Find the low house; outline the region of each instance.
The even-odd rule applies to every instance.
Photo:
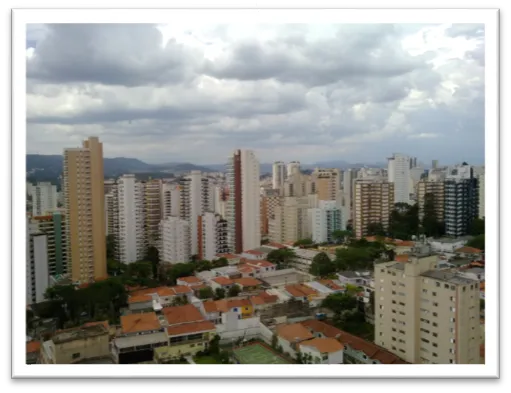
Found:
[[[289,247],[283,244],[274,242],[270,242],[264,246],[267,248],[274,249],[276,249],[274,250],[281,249],[289,248]]]
[[[169,339],[167,347],[162,347],[155,350],[155,360],[159,363],[164,363],[171,359],[176,359],[188,355],[194,355],[198,352],[203,350],[208,347],[209,342],[213,339],[216,333],[215,323],[209,321],[204,320],[200,321],[166,327],[166,331]]]
[[[210,288],[211,287],[203,283],[199,283],[201,284],[191,285],[190,288],[193,292],[194,296],[199,296],[202,289]]]
[[[195,276],[189,276],[185,277],[182,277],[177,279],[176,282],[177,285],[185,286],[189,286],[189,287],[200,284],[203,282],[201,279]]]
[[[367,271],[342,271],[337,273],[338,278],[342,286],[348,284],[359,286],[368,285],[368,283],[371,279],[371,273]]]
[[[276,271],[276,265],[268,261],[264,260],[253,260],[247,259],[246,261],[245,259],[245,264],[251,267],[253,267],[257,269],[259,274],[260,273],[271,272]]]
[[[295,300],[299,300],[305,302],[310,302],[316,298],[319,294],[316,290],[307,286],[303,284],[296,284],[292,285],[286,285],[283,292]]]
[[[227,291],[228,290],[234,285],[234,281],[229,278],[225,277],[220,276],[222,277],[217,277],[212,279],[211,282],[211,288],[214,290],[221,288]]]
[[[149,295],[137,295],[135,296],[130,296],[128,299],[128,307],[131,312],[146,312],[153,311],[153,296]]]
[[[344,348],[342,343],[333,338],[314,338],[309,340],[303,341],[298,344],[299,350],[302,355],[302,359],[308,359],[309,363],[320,364],[343,364],[343,352]]]
[[[247,250],[249,251],[245,251],[240,255],[243,259],[244,258],[251,260],[262,260],[268,255],[263,252],[258,250]]]
[[[222,311],[218,309],[218,306],[216,301],[205,301],[202,303],[205,314],[205,318],[209,321],[211,321],[216,324],[220,324],[222,320],[221,319]]]
[[[238,270],[240,273],[242,277],[256,277],[254,276],[258,273],[258,269],[255,268],[245,264],[238,266]]]
[[[180,306],[168,307],[163,309],[162,312],[168,326],[173,326],[187,323],[198,322],[205,320],[205,317],[201,313],[198,308],[191,304],[185,304],[187,305]]]
[[[316,281],[333,291],[333,293],[341,293],[345,292],[346,288],[345,287],[340,285],[340,283],[336,283],[334,280],[328,279],[321,279]]]
[[[335,339],[343,344],[343,362],[353,364],[405,364],[406,362],[395,355],[371,342],[350,334],[324,322],[316,320],[308,320],[300,323],[310,332],[316,337],[326,337]]]
[[[278,296],[274,295],[270,295],[268,294],[264,295],[261,293],[255,296],[251,296],[250,299],[249,299],[253,307],[255,313],[271,308],[273,304],[277,303],[279,299]]]
[[[26,343],[26,364],[34,364],[38,363],[40,352],[41,346],[41,342],[39,341],[31,341]]]
[[[240,287],[241,290],[245,292],[249,291],[253,291],[259,289],[263,283],[261,281],[251,277],[247,277],[245,278],[241,278],[233,280],[234,284]]]
[[[433,252],[442,253],[454,253],[456,249],[463,247],[468,241],[471,237],[462,237],[458,238],[446,238],[428,239],[428,243],[431,247]]]
[[[130,302],[131,297],[147,296],[151,296],[152,300],[152,307],[155,311],[159,311],[163,307],[169,306],[179,297],[186,298],[189,302],[194,293],[188,286],[180,285],[171,287],[161,286],[163,287],[149,288],[135,291],[130,293],[130,298],[128,299],[128,303],[130,306],[130,310],[140,310],[146,305],[148,298],[141,297],[137,299],[138,301],[134,303]],[[141,303],[143,304],[136,304]]]
[[[413,249],[415,246],[415,242],[411,241],[399,240],[395,240],[394,243],[395,246],[394,251],[396,255],[407,254],[411,253]]]
[[[221,258],[225,258],[228,262],[229,265],[236,265],[239,263],[241,256],[235,254],[227,253],[225,254],[217,254],[215,258],[212,260],[217,260]]]
[[[232,279],[236,278],[240,278],[241,276],[240,272],[238,270],[237,266],[223,266],[225,267],[215,268],[211,270],[215,275],[215,277],[226,277]]]
[[[463,258],[468,258],[473,260],[477,260],[481,258],[483,251],[479,249],[472,247],[467,246],[463,246],[455,250],[455,254],[460,257]]]
[[[220,316],[222,317],[222,322],[224,319],[223,317],[225,313],[234,313],[238,315],[238,319],[244,319],[253,317],[254,311],[252,304],[249,299],[224,299],[216,301],[217,308],[220,312]]]
[[[331,294],[338,292],[342,292],[339,290],[335,291],[322,283],[318,281],[313,281],[305,282],[304,285],[311,288],[316,291],[318,292],[318,296],[324,298]]]
[[[298,345],[300,342],[312,339],[314,336],[310,333],[308,329],[303,326],[299,323],[290,324],[278,325],[276,331],[278,345],[282,347],[283,351],[289,354],[294,357],[298,349]]]

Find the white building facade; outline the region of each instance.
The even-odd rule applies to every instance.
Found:
[[[32,212],[33,216],[41,216],[46,215],[47,212],[57,209],[58,195],[56,186],[48,182],[40,182],[33,188],[32,193]]]
[[[329,243],[333,242],[332,233],[337,230],[343,230],[346,228],[346,224],[341,209],[338,205],[338,201],[319,201],[319,207],[317,208],[309,209],[309,220],[312,236],[312,240],[316,243]]]
[[[273,164],[272,169],[272,188],[277,190],[282,190],[284,186],[284,184],[286,177],[286,167],[285,163],[281,161],[278,161]]]
[[[388,181],[394,184],[394,203],[410,203],[411,178],[410,171],[410,157],[402,154],[395,153],[393,156],[388,159]]]
[[[27,278],[27,305],[42,302],[45,300],[44,296],[45,292],[49,285],[48,249],[47,235],[37,229],[37,225],[30,224],[27,220],[26,256]]]
[[[190,237],[190,226],[188,221],[175,217],[168,217],[160,222],[161,241],[160,258],[164,263],[176,264],[174,263],[189,262],[191,255],[189,251]]]
[[[162,199],[161,197],[162,204],[162,209],[161,207],[162,215],[162,219],[166,219],[166,218],[171,216],[176,217],[180,216],[180,187],[178,184],[166,183],[162,183]]]

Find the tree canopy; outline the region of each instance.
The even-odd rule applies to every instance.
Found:
[[[274,263],[277,267],[279,269],[287,268],[292,260],[297,256],[294,250],[289,248],[283,248],[281,249],[273,250],[268,253],[267,259],[269,262]]]
[[[325,252],[319,253],[313,258],[310,269],[310,273],[316,276],[326,276],[336,271],[336,267],[335,264]]]
[[[396,203],[394,208],[391,213],[389,221],[388,235],[393,238],[404,240],[410,240],[412,236],[417,235],[419,231],[418,204],[411,205],[404,203]]]
[[[429,237],[440,237],[444,235],[445,231],[445,225],[442,217],[437,216],[435,195],[432,193],[426,193],[424,199],[423,216],[421,222],[421,228],[420,232],[424,234]]]
[[[352,237],[352,232],[348,230],[334,230],[331,235],[335,242],[344,244],[345,243],[349,240],[348,239]]]
[[[309,246],[314,244],[313,240],[309,238],[305,238],[307,239],[301,239],[295,242],[294,245],[295,247],[302,246]]]
[[[477,218],[472,221],[472,222],[470,226],[470,235],[475,236],[484,235],[485,231],[485,222],[484,218],[482,219]]]
[[[467,246],[472,247],[483,250],[485,249],[485,235],[483,234],[476,236],[470,240],[466,243]]]

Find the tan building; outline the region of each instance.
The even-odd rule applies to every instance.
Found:
[[[411,363],[421,364],[478,364],[480,360],[479,285],[477,281],[465,278],[453,271],[436,269],[439,257],[431,254],[428,246],[420,245],[410,254],[408,262],[389,262],[375,265],[375,343]]]
[[[316,200],[313,195],[309,197],[287,197],[281,198],[279,205],[273,207],[273,210],[269,220],[269,241],[280,243],[287,242],[291,242],[310,237],[310,229],[308,221],[308,210]]]
[[[84,141],[82,148],[72,148],[64,150],[63,176],[63,187],[65,198],[66,215],[71,262],[71,273],[73,281],[88,282],[107,276],[106,261],[106,235],[104,187],[103,148],[97,137],[92,137]]]
[[[152,179],[145,182],[144,208],[145,228],[146,242],[147,246],[157,246],[159,239],[159,225],[162,218],[162,211],[161,209],[162,205],[161,201],[162,193],[162,181],[158,179]]]
[[[427,194],[431,194],[434,199],[435,210],[438,221],[443,221],[444,211],[444,181],[432,181],[422,180],[417,183],[417,199],[419,211],[419,219],[422,220],[424,211],[424,205]]]
[[[315,181],[315,190],[318,195],[318,200],[331,200],[338,201],[341,195],[340,187],[341,183],[341,173],[339,169],[328,169],[316,168],[312,175]]]
[[[370,223],[381,223],[385,229],[388,228],[390,215],[394,205],[394,184],[384,180],[366,179],[357,179],[354,183],[354,191],[353,212],[354,220],[353,224],[356,238],[360,238],[367,235],[367,228]]]
[[[274,216],[275,212],[275,208],[279,206],[281,201],[282,197],[276,196],[261,196],[261,235],[269,235],[269,222],[270,218]]]
[[[44,342],[41,347],[41,364],[75,364],[103,360],[101,363],[113,363],[109,347],[109,330],[102,324],[95,324],[90,326],[86,326],[64,330],[59,332],[49,340]]]
[[[302,197],[314,193],[314,185],[311,176],[303,174],[295,170],[292,175],[290,175],[284,184],[284,189],[283,195],[287,197]]]

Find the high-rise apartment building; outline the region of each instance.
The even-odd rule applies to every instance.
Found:
[[[311,175],[306,175],[296,170],[292,175],[287,178],[284,185],[283,193],[278,194],[287,197],[303,197],[315,192],[315,184],[312,179]]]
[[[437,221],[443,222],[444,218],[444,181],[428,181],[427,179],[423,179],[417,183],[417,199],[419,214],[419,220],[422,220],[424,216],[424,206],[427,198],[431,198],[434,204],[434,208],[436,216]]]
[[[228,253],[227,234],[227,221],[217,214],[211,212],[207,212],[198,217],[199,223],[199,249],[198,258],[202,260],[213,260],[217,254]]]
[[[161,205],[162,219],[166,219],[168,217],[179,217],[181,214],[181,207],[180,186],[177,184],[167,183],[163,183],[162,188]]]
[[[160,235],[159,226],[162,217],[162,213],[161,209],[162,205],[161,201],[162,193],[162,181],[159,179],[150,179],[144,183],[144,215],[145,225],[144,223],[146,244],[147,247],[157,247]]]
[[[48,256],[48,250],[47,235],[43,232],[38,230],[37,224],[30,224],[27,219],[26,248],[26,262],[27,296],[26,303],[28,305],[45,301],[44,294],[49,285]]]
[[[294,242],[298,240],[311,237],[310,228],[308,217],[308,209],[316,206],[317,200],[315,195],[311,195],[306,197],[284,197],[279,199],[279,204],[272,208],[272,214],[269,219],[269,240],[280,243],[287,242]]]
[[[353,181],[357,178],[357,174],[353,169],[348,169],[343,172],[342,190],[343,198],[343,204],[345,216],[346,221],[352,219],[353,199]]]
[[[229,197],[227,209],[228,233],[228,237],[229,247],[232,252],[238,253],[259,247],[261,243],[260,224],[260,189],[259,184],[260,170],[259,163],[253,151],[249,150],[236,150],[229,159],[227,167],[227,179],[229,190]]]
[[[287,164],[287,178],[288,178],[295,174],[300,173],[300,162],[298,161],[292,161]]]
[[[56,210],[45,215],[33,217],[30,223],[33,231],[39,233],[46,235],[47,257],[47,266],[48,274],[51,276],[67,274],[69,269],[69,254],[67,236],[65,215],[60,210]]]
[[[118,246],[118,260],[123,263],[127,264],[138,261],[143,259],[146,253],[145,230],[145,215],[144,208],[145,184],[136,180],[135,175],[130,174],[119,177],[117,190],[118,206],[118,233],[116,237],[116,243]]]
[[[105,216],[106,232],[105,232],[107,236],[114,236],[116,238],[118,231],[118,201],[117,190],[116,185],[115,187],[111,187],[109,193],[105,194]]]
[[[64,149],[63,180],[63,188],[66,217],[71,261],[71,273],[73,281],[90,282],[98,278],[103,278],[107,276],[106,261],[106,248],[104,194],[103,147],[96,136],[84,141],[81,148]]]
[[[319,206],[316,208],[309,209],[309,223],[311,230],[312,240],[316,243],[326,243],[324,242],[332,243],[333,241],[332,233],[337,230],[344,230],[346,227],[342,214],[342,210],[338,205],[338,201],[319,201]]]
[[[49,182],[40,182],[33,188],[32,195],[32,216],[41,216],[45,215],[50,211],[57,209],[58,203],[58,195],[56,185],[53,185]]]
[[[188,221],[175,217],[170,216],[160,222],[160,231],[161,235],[160,242],[160,260],[164,263],[168,263],[173,264],[186,262],[190,260],[190,226]]]
[[[188,221],[190,230],[190,240],[189,251],[190,255],[198,255],[199,251],[199,237],[198,217],[208,211],[213,211],[212,200],[212,190],[208,177],[203,177],[200,171],[191,171],[191,173],[180,180],[180,200],[181,204],[180,215],[181,219]]]
[[[410,157],[402,154],[395,153],[392,157],[388,158],[388,181],[394,184],[394,203],[410,203],[410,182],[411,180],[410,175],[411,161]]]
[[[480,174],[478,178],[479,192],[479,218],[482,219],[485,217],[485,174],[483,173],[481,174]]]
[[[473,220],[479,216],[479,199],[478,180],[474,175],[472,166],[467,165],[463,165],[449,169],[446,178],[444,185],[444,212],[445,232],[447,236],[458,237],[468,234]]]
[[[410,253],[408,262],[388,262],[375,265],[374,275],[375,289],[375,343],[411,363],[436,364],[480,364],[480,335],[479,282],[468,279],[455,272],[437,269],[438,256],[432,255],[426,246],[421,245]]]
[[[341,201],[341,191],[341,174],[340,170],[335,168],[329,169],[316,168],[313,173],[312,176],[315,182],[315,190],[318,195],[318,200],[328,200]]]
[[[366,236],[369,224],[382,224],[384,230],[388,228],[390,216],[394,206],[394,184],[385,180],[367,179],[358,179],[354,181],[354,192],[353,213],[354,219],[353,224],[355,232],[355,237],[360,238]]]
[[[284,184],[286,177],[286,167],[285,163],[281,161],[278,161],[273,164],[272,169],[272,185],[273,189],[279,190],[283,190]]]

